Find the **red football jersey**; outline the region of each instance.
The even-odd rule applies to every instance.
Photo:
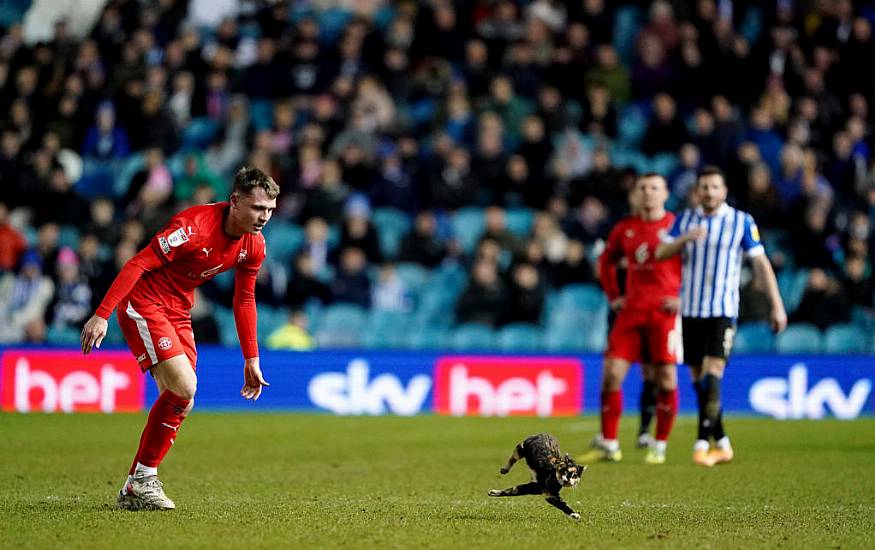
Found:
[[[610,233],[604,253],[599,257],[599,275],[602,286],[611,301],[624,293],[627,298],[626,307],[643,309],[661,306],[665,297],[678,297],[681,283],[681,259],[679,255],[662,261],[655,260],[654,255],[656,247],[660,244],[660,237],[672,227],[675,217],[673,213],[667,213],[658,221],[646,221],[638,217],[628,217],[618,222]],[[628,263],[625,292],[621,293],[617,283],[615,264],[624,256]]]
[[[193,289],[226,270],[237,267],[239,276],[251,277],[253,283],[265,255],[265,241],[261,233],[255,235],[247,233],[236,239],[228,238],[223,229],[227,201],[189,208],[175,215],[151,240],[149,245],[162,262],[161,268],[146,272],[131,292],[131,298],[160,296],[167,306],[177,309],[190,310],[193,303]]]

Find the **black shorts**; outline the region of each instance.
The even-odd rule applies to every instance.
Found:
[[[736,331],[736,324],[735,319],[724,317],[702,318],[682,317],[682,331],[684,350],[684,361],[687,365],[696,366],[701,366],[705,356],[728,359],[733,345]]]

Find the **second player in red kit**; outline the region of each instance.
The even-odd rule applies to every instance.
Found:
[[[657,174],[646,174],[639,177],[632,192],[637,194],[638,213],[622,220],[611,230],[605,250],[599,259],[599,279],[617,317],[609,336],[603,372],[601,400],[602,435],[593,442],[594,449],[581,458],[585,461],[617,461],[622,458],[617,437],[619,421],[623,408],[621,386],[631,364],[641,358],[643,352],[656,367],[657,402],[656,409],[657,422],[655,442],[644,459],[650,464],[662,464],[665,460],[666,442],[678,409],[676,367],[680,348],[680,324],[678,319],[679,293],[681,281],[681,265],[679,261],[657,261],[653,255],[662,235],[672,227],[675,216],[664,209],[669,194],[665,179]],[[621,294],[617,284],[616,267],[621,260],[627,263],[625,294]]]

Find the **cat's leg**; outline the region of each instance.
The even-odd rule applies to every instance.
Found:
[[[502,490],[498,489],[493,489],[488,492],[488,496],[499,497],[515,496],[526,495],[534,495],[542,493],[542,488],[537,482],[530,482]]]
[[[580,519],[580,515],[571,508],[558,494],[553,495],[548,493],[546,500],[548,503],[562,511],[567,515],[573,519],[578,520]]]
[[[500,469],[500,473],[503,475],[508,473],[513,466],[523,455],[523,450],[522,443],[519,443],[514,449],[513,453],[509,458],[506,465]]]

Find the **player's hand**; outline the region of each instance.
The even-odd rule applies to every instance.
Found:
[[[707,237],[707,229],[702,226],[695,226],[692,228],[683,235],[684,242],[698,241],[702,240]]]
[[[102,341],[106,335],[109,322],[101,317],[94,315],[88,320],[84,326],[80,336],[81,347],[83,354],[87,354],[91,352],[93,347],[99,348]]]
[[[626,296],[619,296],[610,302],[610,307],[612,311],[616,312],[624,308],[626,303]]]
[[[785,309],[781,305],[773,307],[770,312],[770,324],[772,331],[776,334],[780,333],[786,328],[788,320],[787,319],[787,315]]]
[[[665,297],[662,302],[662,307],[665,312],[672,314],[677,314],[680,308],[680,298],[676,297]]]
[[[245,360],[244,369],[244,384],[240,392],[241,396],[248,400],[257,401],[262,392],[262,388],[270,385],[265,380],[261,372],[259,364],[259,358],[256,357]]]

